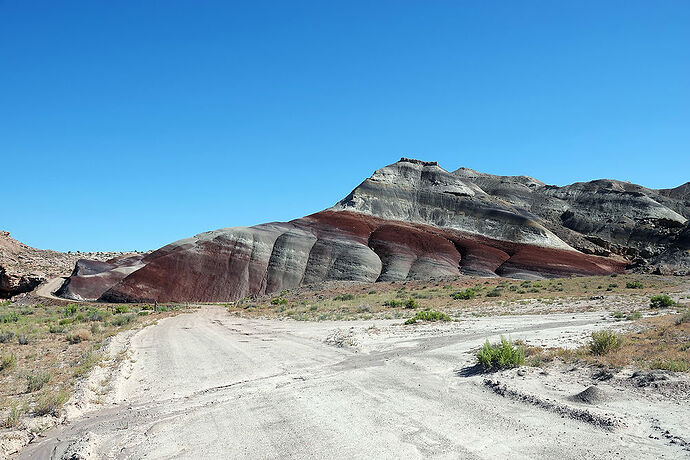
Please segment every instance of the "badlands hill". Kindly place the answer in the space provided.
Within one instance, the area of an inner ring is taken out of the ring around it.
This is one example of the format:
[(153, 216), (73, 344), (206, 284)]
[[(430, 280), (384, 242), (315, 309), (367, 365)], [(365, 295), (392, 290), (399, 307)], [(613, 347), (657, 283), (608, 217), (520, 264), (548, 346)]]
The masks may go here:
[(56, 251), (35, 249), (12, 238), (8, 231), (0, 231), (0, 299), (7, 298), (23, 293), (31, 291), (45, 280), (56, 277), (69, 275), (78, 260), (85, 258), (104, 261), (116, 257), (120, 257), (125, 253), (113, 252), (66, 253)]
[(690, 183), (669, 190), (653, 190), (625, 182), (602, 180), (556, 187), (525, 176), (510, 177), (489, 175), (463, 168), (449, 173), (434, 162), (404, 159), (380, 169), (331, 209), (285, 223), (271, 223), (242, 228), (226, 228), (196, 235), (170, 244), (148, 254), (129, 255), (104, 262), (82, 259), (58, 293), (67, 298), (120, 302), (183, 301), (229, 301), (325, 281), (349, 280), (365, 282), (422, 279), (469, 274), (523, 278), (605, 274), (632, 268), (685, 275), (690, 267)]

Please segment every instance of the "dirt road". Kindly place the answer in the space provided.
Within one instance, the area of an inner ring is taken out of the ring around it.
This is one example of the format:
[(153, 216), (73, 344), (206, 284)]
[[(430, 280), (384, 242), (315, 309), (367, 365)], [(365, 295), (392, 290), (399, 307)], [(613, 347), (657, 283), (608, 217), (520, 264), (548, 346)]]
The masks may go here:
[(612, 413), (623, 422), (609, 430), (545, 406), (499, 395), (484, 383), (486, 376), (474, 374), (472, 349), (500, 333), (544, 344), (575, 343), (605, 323), (600, 314), (517, 316), (475, 319), (452, 323), (404, 326), (398, 321), (307, 322), (241, 319), (218, 307), (207, 307), (198, 312), (169, 318), (134, 335), (130, 356), (102, 406), (46, 433), (46, 438), (24, 450), (19, 458), (94, 458), (562, 458), (660, 457), (675, 458), (689, 454), (681, 445), (655, 435), (653, 424), (675, 431), (683, 430), (684, 405), (627, 395), (623, 398), (614, 395), (609, 403), (588, 408), (565, 399), (590, 384), (575, 372), (569, 377), (540, 374), (539, 369), (529, 369), (523, 377), (514, 370), (492, 375), (521, 390), (561, 401), (567, 407), (602, 414)]

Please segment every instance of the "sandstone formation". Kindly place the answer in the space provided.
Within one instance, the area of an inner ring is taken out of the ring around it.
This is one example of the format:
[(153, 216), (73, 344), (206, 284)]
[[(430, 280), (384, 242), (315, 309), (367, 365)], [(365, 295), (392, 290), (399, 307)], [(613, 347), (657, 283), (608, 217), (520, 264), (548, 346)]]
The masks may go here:
[(47, 279), (60, 276), (68, 276), (79, 259), (86, 258), (97, 260), (107, 260), (122, 253), (104, 252), (80, 253), (65, 253), (48, 250), (41, 250), (30, 247), (10, 237), (10, 233), (6, 231), (0, 231), (0, 298), (9, 298), (15, 295), (31, 291), (41, 283)]
[(119, 302), (142, 301), (229, 301), (325, 281), (349, 280), (367, 282), (433, 278), (468, 274), (530, 278), (622, 272), (626, 267), (681, 275), (690, 268), (689, 184), (666, 190), (652, 190), (626, 182), (602, 180), (559, 187), (551, 186), (526, 176), (510, 177), (489, 175), (462, 168), (454, 172), (445, 171), (435, 163), (404, 159), (377, 171), (331, 209), (285, 223), (270, 223), (247, 228), (225, 228), (183, 239), (147, 254), (115, 258), (104, 263), (81, 260), (59, 293), (66, 298)]

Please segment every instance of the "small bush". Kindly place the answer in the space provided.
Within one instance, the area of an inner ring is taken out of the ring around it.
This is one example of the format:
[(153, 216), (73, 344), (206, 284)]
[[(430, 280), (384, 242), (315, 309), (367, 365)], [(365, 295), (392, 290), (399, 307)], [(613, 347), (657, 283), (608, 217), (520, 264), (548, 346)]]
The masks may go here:
[(19, 315), (15, 312), (9, 312), (11, 313), (7, 313), (0, 315), (0, 323), (14, 323), (18, 322), (19, 318)]
[(605, 355), (620, 348), (623, 341), (620, 335), (608, 330), (592, 332), (592, 339), (589, 346), (591, 353), (595, 355)]
[(271, 300), (271, 302), (272, 305), (284, 305), (288, 304), (288, 300), (286, 298), (282, 297), (277, 297)]
[(74, 316), (77, 312), (78, 308), (78, 305), (74, 304), (68, 304), (64, 309), (64, 316), (66, 317), (70, 317)]
[(4, 421), (3, 426), (6, 428), (13, 428), (18, 427), (21, 416), (25, 411), (20, 407), (18, 403), (14, 403), (11, 408), (8, 415), (6, 420)]
[(383, 305), (385, 306), (397, 308), (403, 307), (404, 303), (403, 301), (396, 300), (394, 299), (390, 299), (392, 300), (385, 301)]
[(87, 314), (87, 319), (92, 322), (103, 322), (108, 317), (107, 312), (104, 311), (99, 309), (94, 308), (90, 308)]
[(0, 333), (0, 343), (7, 343), (13, 340), (15, 333), (12, 331), (3, 331), (1, 332)]
[(50, 392), (45, 394), (40, 397), (34, 409), (34, 413), (39, 416), (46, 415), (52, 415), (56, 417), (60, 417), (60, 411), (62, 407), (69, 398), (69, 393), (63, 389), (54, 393)]
[(68, 334), (67, 334), (66, 338), (68, 342), (72, 344), (76, 344), (81, 342), (90, 340), (92, 336), (90, 330), (80, 329)]
[(115, 306), (114, 306), (113, 310), (115, 314), (119, 314), (128, 313), (129, 311), (129, 307), (125, 305), (117, 305)]
[(40, 390), (46, 384), (50, 381), (51, 377), (51, 373), (45, 372), (47, 373), (32, 374), (26, 375), (27, 381), (27, 392), (30, 393)]
[(441, 312), (430, 310), (426, 310), (417, 312), (413, 317), (408, 319), (404, 324), (413, 324), (417, 321), (451, 321), (451, 318), (446, 314)]
[(49, 327), (49, 332), (52, 334), (63, 333), (65, 332), (65, 328), (63, 326), (51, 324)]
[(477, 292), (475, 289), (470, 288), (457, 292), (455, 292), (450, 295), (454, 300), (470, 300), (476, 297), (477, 296)]
[(119, 315), (113, 318), (111, 322), (112, 325), (118, 327), (124, 326), (124, 325), (128, 324), (134, 320), (135, 316), (136, 315), (130, 314), (126, 314), (128, 315)]
[(623, 312), (617, 311), (612, 314), (613, 319), (614, 318), (617, 319), (621, 319), (625, 318), (625, 316)]
[(405, 308), (414, 309), (419, 308), (420, 305), (419, 304), (414, 298), (410, 297), (404, 304)]
[(3, 354), (0, 358), (0, 371), (3, 371), (11, 369), (16, 365), (16, 358), (14, 354), (10, 354), (6, 355)]
[[(496, 289), (489, 290), (486, 294), (487, 297), (499, 297), (501, 294), (500, 290)], [(539, 292), (537, 291), (539, 290), (535, 291), (533, 292)], [(535, 289), (534, 287), (533, 289)], [(530, 292), (532, 292), (531, 290)]]
[(29, 336), (26, 334), (20, 334), (17, 336), (17, 340), (20, 345), (28, 345), (30, 341)]
[(644, 286), (641, 282), (637, 281), (633, 281), (631, 282), (627, 282), (626, 284), (626, 288), (631, 289), (640, 289), (644, 288)]
[(669, 358), (665, 359), (660, 359), (653, 362), (650, 367), (653, 369), (660, 369), (667, 370), (675, 372), (685, 372), (690, 370), (690, 362), (682, 358), (676, 359), (672, 359)]
[(635, 312), (631, 312), (627, 315), (626, 315), (625, 319), (630, 321), (640, 319), (642, 316), (641, 312), (637, 311), (633, 311)]
[(487, 340), (483, 346), (477, 354), (477, 361), (486, 369), (499, 369), (519, 366), (524, 364), (525, 360), (524, 348), (520, 346), (516, 346), (510, 341), (501, 336), (500, 343), (493, 345)]
[(666, 308), (671, 307), (675, 305), (675, 301), (669, 296), (664, 294), (665, 295), (657, 295), (650, 298), (650, 308)]
[(678, 326), (684, 323), (690, 323), (690, 310), (687, 310), (676, 319), (675, 324)]
[(356, 297), (352, 294), (342, 294), (344, 295), (337, 296), (333, 299), (337, 301), (343, 301), (352, 300)]

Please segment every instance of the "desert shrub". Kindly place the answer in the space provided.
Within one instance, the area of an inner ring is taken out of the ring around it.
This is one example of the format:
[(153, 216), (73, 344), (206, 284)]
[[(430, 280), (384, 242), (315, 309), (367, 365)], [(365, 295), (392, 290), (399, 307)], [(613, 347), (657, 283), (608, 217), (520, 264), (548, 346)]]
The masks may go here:
[(605, 355), (620, 348), (622, 344), (623, 340), (620, 335), (607, 330), (593, 332), (591, 335), (591, 341), (589, 345), (590, 352), (595, 355)]
[(650, 298), (650, 308), (666, 308), (671, 307), (675, 305), (675, 301), (668, 295), (664, 294), (665, 295), (656, 295)]
[(277, 297), (271, 300), (271, 302), (272, 305), (284, 305), (288, 304), (288, 300), (286, 298), (282, 297)]
[(92, 336), (90, 331), (85, 329), (80, 329), (66, 335), (66, 339), (69, 343), (74, 344), (90, 340)]
[(641, 282), (637, 281), (633, 281), (631, 282), (627, 282), (626, 284), (626, 288), (631, 289), (640, 289), (644, 288), (644, 286)]
[(49, 327), (49, 332), (52, 334), (63, 333), (65, 332), (65, 328), (64, 327), (59, 325), (51, 324)]
[(18, 403), (14, 403), (11, 407), (9, 411), (8, 415), (6, 419), (2, 425), (6, 428), (14, 428), (18, 426), (22, 414), (23, 414), (24, 410), (20, 407)]
[(377, 293), (377, 291), (375, 290), (371, 290), (366, 294), (371, 295), (373, 295)]
[(66, 390), (62, 389), (56, 392), (48, 392), (42, 395), (37, 402), (34, 408), (34, 413), (39, 416), (46, 415), (52, 415), (56, 417), (60, 416), (60, 411), (62, 407), (69, 398), (69, 394)]
[(5, 324), (10, 323), (14, 323), (18, 322), (19, 318), (19, 315), (15, 312), (8, 312), (10, 313), (1, 314), (0, 317), (0, 323), (4, 323)]
[(630, 312), (625, 318), (627, 320), (636, 320), (641, 318), (642, 316), (641, 312), (637, 311), (632, 311), (634, 312)]
[(413, 324), (417, 321), (451, 321), (451, 318), (446, 314), (441, 312), (430, 310), (418, 311), (413, 317), (412, 317), (405, 321), (405, 324)]
[(690, 310), (687, 310), (677, 318), (675, 322), (676, 325), (680, 325), (684, 323), (690, 323)]
[(106, 311), (99, 309), (94, 308), (90, 308), (87, 314), (87, 319), (92, 322), (104, 322), (107, 317), (108, 316)]
[(525, 360), (525, 353), (523, 347), (514, 345), (511, 341), (502, 336), (499, 343), (493, 345), (487, 340), (483, 346), (477, 354), (478, 363), (482, 365), (485, 369), (499, 369), (519, 366), (524, 364)]
[(128, 324), (133, 321), (136, 315), (132, 314), (128, 314), (124, 315), (119, 315), (115, 317), (111, 320), (111, 324), (114, 326), (120, 327), (125, 325)]
[(51, 374), (48, 372), (44, 372), (46, 373), (30, 374), (26, 376), (27, 380), (27, 392), (30, 393), (40, 390), (43, 386), (49, 382), (51, 378)]
[(120, 314), (127, 313), (130, 311), (128, 306), (126, 305), (115, 305), (113, 308), (114, 313), (116, 314)]
[(78, 308), (78, 305), (74, 304), (68, 304), (64, 309), (64, 316), (66, 317), (70, 317), (74, 316), (77, 312)]
[(29, 336), (26, 334), (22, 333), (17, 336), (17, 340), (20, 345), (28, 345), (30, 341)]
[(682, 358), (676, 359), (666, 358), (668, 359), (662, 359), (656, 360), (649, 366), (653, 369), (660, 369), (667, 370), (675, 372), (685, 372), (690, 370), (690, 362)]
[(613, 319), (614, 318), (617, 319), (621, 319), (625, 318), (625, 314), (623, 312), (617, 311), (612, 314)]
[(394, 299), (390, 299), (392, 300), (385, 301), (383, 305), (385, 306), (397, 308), (403, 307), (404, 303), (405, 302)]
[(0, 332), (0, 343), (7, 343), (14, 339), (15, 334), (13, 331), (4, 331)]
[(404, 307), (407, 308), (414, 309), (419, 308), (420, 305), (419, 304), (414, 298), (410, 297), (407, 301), (404, 302)]
[(16, 365), (16, 358), (14, 354), (9, 354), (5, 355), (3, 354), (0, 358), (0, 371), (3, 371), (8, 370), (12, 368)]
[(343, 301), (352, 300), (356, 297), (352, 294), (342, 294), (344, 295), (337, 296), (333, 299), (337, 301)]
[[(501, 293), (499, 289), (493, 289), (489, 291), (486, 294), (487, 297), (498, 297), (502, 294)], [(539, 290), (535, 291), (538, 292), (538, 291)], [(531, 290), (530, 292), (532, 292)]]
[(147, 316), (149, 313), (149, 311), (143, 310), (142, 310), (138, 312), (138, 316)]
[(476, 297), (477, 296), (477, 292), (475, 289), (469, 288), (461, 291), (452, 293), (450, 296), (455, 300), (470, 300)]

